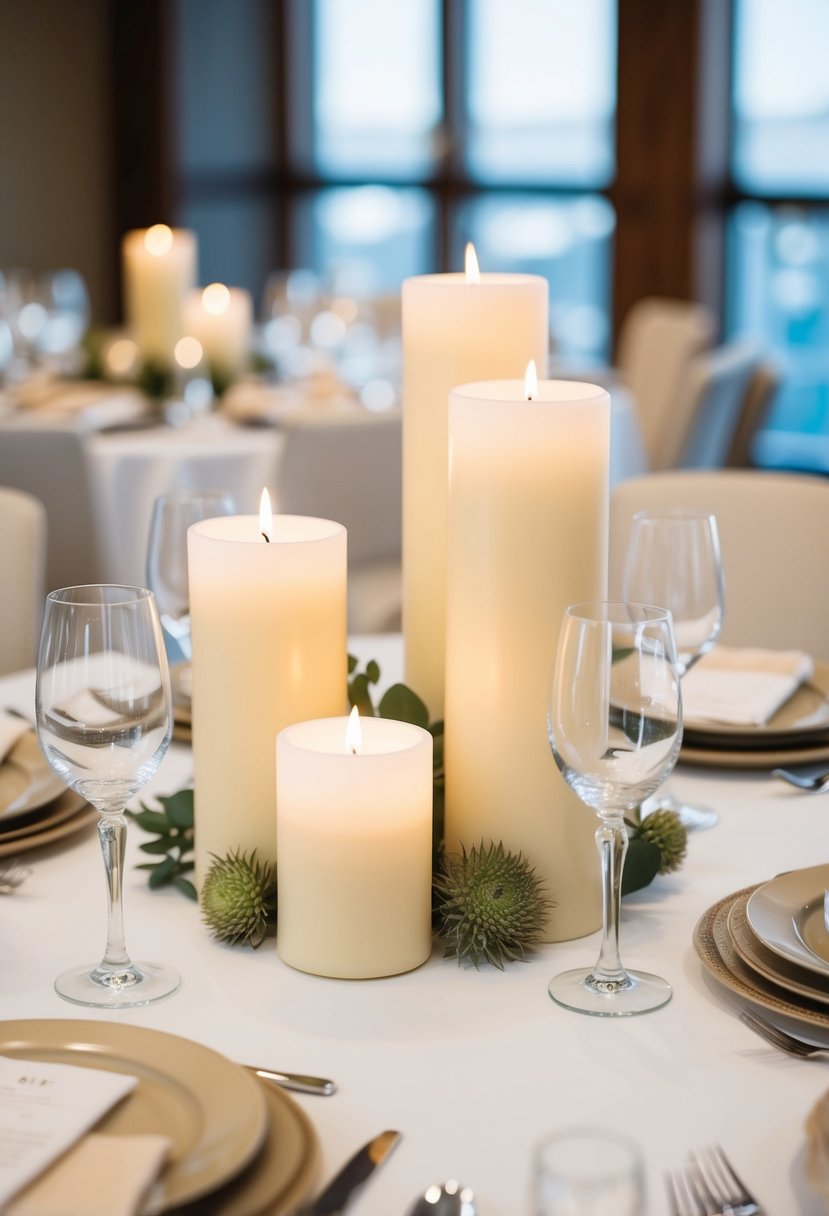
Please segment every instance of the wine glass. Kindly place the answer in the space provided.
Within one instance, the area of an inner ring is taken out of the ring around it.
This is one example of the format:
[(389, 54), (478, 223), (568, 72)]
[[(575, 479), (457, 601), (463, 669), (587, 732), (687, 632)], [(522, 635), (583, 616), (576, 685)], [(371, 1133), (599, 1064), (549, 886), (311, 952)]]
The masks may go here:
[(625, 1137), (603, 1129), (587, 1127), (574, 1127), (550, 1134), (536, 1146), (533, 1163), (533, 1216), (639, 1216), (644, 1209), (645, 1192), (644, 1169), (641, 1152), (636, 1144)]
[(106, 948), (100, 965), (76, 967), (61, 974), (54, 983), (59, 995), (76, 1004), (107, 1008), (125, 1008), (149, 1004), (169, 995), (180, 986), (180, 975), (169, 967), (130, 961), (124, 941), (122, 894), (126, 830), (125, 805), (158, 769), (172, 735), (172, 706), (169, 674), (154, 596), (148, 589), (115, 585), (92, 585), (55, 590), (47, 597), (38, 658), (36, 692), (37, 731), (45, 756), (59, 776), (100, 811), (99, 832), (106, 875), (108, 918)]
[[(189, 605), (187, 531), (191, 524), (218, 516), (232, 514), (235, 508), (232, 496), (227, 491), (179, 491), (161, 495), (155, 499), (150, 526), (147, 556), (147, 585), (155, 595), (163, 629), (173, 645), (168, 647), (170, 660), (184, 658), (188, 666), (192, 656)], [(176, 673), (186, 684), (186, 673)]]
[(666, 1003), (671, 998), (671, 986), (657, 975), (624, 969), (619, 952), (619, 930), (621, 879), (628, 839), (624, 815), (657, 789), (676, 763), (682, 736), (681, 696), (674, 634), (669, 611), (628, 601), (573, 605), (566, 610), (559, 638), (548, 711), (548, 738), (557, 766), (580, 799), (600, 817), (596, 841), (602, 866), (603, 930), (599, 959), (593, 968), (570, 970), (553, 977), (547, 990), (554, 1001), (572, 1010), (603, 1016), (623, 1016), (647, 1012)]
[[(724, 609), (724, 582), (721, 552), (715, 516), (707, 511), (680, 507), (643, 511), (634, 515), (624, 570), (622, 595), (628, 599), (660, 605), (671, 611), (677, 644), (680, 674), (684, 675), (713, 645), (722, 625)], [(714, 809), (681, 804), (667, 791), (662, 791), (657, 808), (676, 810), (686, 828), (703, 828), (715, 825), (719, 817)]]

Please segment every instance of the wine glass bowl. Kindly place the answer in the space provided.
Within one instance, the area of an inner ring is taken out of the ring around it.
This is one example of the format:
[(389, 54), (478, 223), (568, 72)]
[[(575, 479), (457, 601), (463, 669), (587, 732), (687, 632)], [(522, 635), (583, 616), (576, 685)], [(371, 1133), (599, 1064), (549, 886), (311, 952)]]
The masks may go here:
[(642, 972), (628, 972), (622, 965), (618, 949), (621, 876), (628, 840), (624, 815), (657, 789), (676, 764), (682, 737), (682, 711), (676, 648), (670, 613), (660, 608), (622, 601), (574, 605), (567, 609), (559, 638), (548, 711), (548, 736), (553, 756), (562, 775), (584, 804), (600, 817), (596, 838), (602, 869), (603, 899), (603, 933), (599, 960), (593, 968), (568, 971), (550, 981), (549, 992), (554, 1001), (568, 1008), (603, 1016), (620, 1016), (645, 1012), (664, 1004), (671, 996), (670, 986), (659, 977)]
[(54, 985), (59, 994), (73, 1003), (110, 1008), (141, 1006), (170, 995), (181, 984), (178, 974), (170, 968), (130, 961), (124, 941), (122, 895), (126, 821), (123, 807), (156, 772), (169, 746), (172, 728), (172, 704), (169, 673), (154, 596), (145, 588), (104, 584), (59, 589), (47, 597), (38, 658), (36, 693), (37, 732), (45, 756), (58, 775), (100, 811), (99, 834), (104, 858), (108, 898), (107, 942), (102, 962), (96, 967), (76, 967), (58, 977)]

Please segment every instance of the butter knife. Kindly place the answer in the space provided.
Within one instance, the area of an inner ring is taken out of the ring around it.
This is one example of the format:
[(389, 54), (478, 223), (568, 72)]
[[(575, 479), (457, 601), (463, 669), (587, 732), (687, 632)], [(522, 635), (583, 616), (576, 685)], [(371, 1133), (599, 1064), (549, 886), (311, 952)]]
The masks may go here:
[(401, 1133), (393, 1130), (387, 1130), (372, 1139), (351, 1158), (325, 1187), (319, 1196), (309, 1205), (301, 1209), (299, 1216), (334, 1216), (342, 1212), (352, 1194), (388, 1156), (401, 1138)]
[(330, 1079), (307, 1075), (282, 1072), (249, 1065), (245, 1067), (259, 1077), (272, 1082), (285, 1089), (312, 1095), (327, 1096), (333, 1095), (336, 1091), (336, 1083)]

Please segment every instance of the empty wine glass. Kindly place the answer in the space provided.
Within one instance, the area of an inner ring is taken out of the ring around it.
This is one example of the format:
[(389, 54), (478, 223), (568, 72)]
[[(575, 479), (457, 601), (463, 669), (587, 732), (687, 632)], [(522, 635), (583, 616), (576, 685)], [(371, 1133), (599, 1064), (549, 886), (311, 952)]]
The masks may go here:
[(106, 874), (108, 917), (106, 948), (100, 965), (76, 967), (61, 974), (54, 983), (58, 994), (75, 1004), (108, 1008), (143, 1006), (168, 996), (180, 986), (180, 976), (172, 968), (129, 960), (124, 939), (122, 888), (126, 832), (125, 805), (158, 769), (172, 735), (172, 707), (169, 674), (154, 595), (146, 588), (112, 585), (92, 585), (55, 590), (47, 597), (37, 665), (36, 706), (38, 736), (47, 760), (60, 777), (101, 812), (98, 826)]
[[(707, 511), (679, 507), (638, 512), (633, 519), (623, 577), (623, 596), (627, 599), (655, 604), (671, 610), (682, 676), (713, 646), (722, 626), (724, 608), (724, 584), (722, 560), (715, 516)], [(717, 812), (710, 808), (693, 806), (678, 802), (668, 790), (663, 790), (656, 805), (660, 809), (676, 810), (686, 828), (712, 827), (718, 820)]]
[(572, 1010), (603, 1016), (622, 1016), (646, 1012), (664, 1005), (672, 995), (670, 984), (655, 974), (624, 969), (619, 952), (619, 930), (621, 879), (628, 838), (623, 816), (655, 791), (675, 765), (682, 734), (681, 694), (671, 614), (664, 609), (626, 602), (576, 604), (566, 610), (559, 638), (548, 712), (548, 734), (553, 756), (566, 781), (585, 804), (600, 816), (596, 839), (601, 863), (603, 902), (603, 934), (598, 962), (592, 968), (571, 970), (553, 977), (547, 990), (554, 1001)]
[(644, 1166), (640, 1150), (634, 1142), (613, 1132), (591, 1127), (574, 1127), (550, 1134), (536, 1146), (533, 1163), (533, 1216), (640, 1216), (644, 1209), (645, 1193)]

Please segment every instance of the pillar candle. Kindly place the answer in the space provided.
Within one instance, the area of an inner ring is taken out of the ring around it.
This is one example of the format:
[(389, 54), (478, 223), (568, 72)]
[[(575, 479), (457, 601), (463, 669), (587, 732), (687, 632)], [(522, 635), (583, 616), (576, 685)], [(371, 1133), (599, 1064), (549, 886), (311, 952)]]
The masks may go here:
[(554, 763), (546, 733), (547, 704), (559, 629), (565, 607), (574, 602), (605, 598), (607, 581), (610, 399), (603, 389), (583, 383), (543, 382), (528, 401), (524, 384), (519, 380), (464, 385), (451, 393), (448, 535), (446, 704), (445, 710), (446, 838), (449, 849), (491, 838), (522, 854), (536, 867), (554, 904), (546, 930), (548, 940), (564, 940), (591, 932), (600, 925), (601, 909), (594, 841), (595, 817), (571, 791)]
[(196, 282), (197, 242), (194, 232), (159, 224), (147, 229), (134, 230), (125, 234), (122, 244), (124, 307), (127, 325), (143, 359), (165, 366), (171, 365), (173, 348), (183, 333), (183, 309), (185, 296)]
[(281, 730), (276, 742), (279, 916), (276, 945), (281, 958), (295, 968), (320, 975), (349, 979), (379, 977), (408, 971), (422, 964), (431, 952), (432, 821), (432, 737), (427, 731), (408, 723), (369, 717), (360, 720), (361, 740), (356, 746), (347, 740), (348, 719), (342, 717), (301, 723)]
[(186, 332), (199, 340), (209, 366), (223, 377), (231, 379), (241, 372), (250, 354), (252, 319), (252, 299), (250, 293), (240, 288), (229, 288), (220, 283), (214, 283), (201, 290), (190, 292), (185, 302), (184, 325)]
[(195, 882), (200, 886), (213, 853), (223, 855), (232, 849), (257, 850), (259, 859), (276, 861), (276, 791), (273, 754), (276, 733), (290, 723), (343, 712), (346, 704), (347, 660), (346, 599), (346, 532), (339, 523), (305, 517), (268, 515), (272, 540), (264, 541), (262, 520), (253, 515), (215, 518), (192, 525), (187, 534), (192, 648), (192, 725), (195, 797)]
[(444, 702), (448, 397), (450, 389), (467, 381), (521, 376), (531, 358), (543, 372), (547, 365), (548, 333), (548, 284), (541, 276), (487, 273), (479, 275), (473, 263), (464, 274), (438, 274), (407, 279), (402, 287), (403, 393), (403, 618), (406, 682), (427, 702), (433, 720), (442, 716)]

